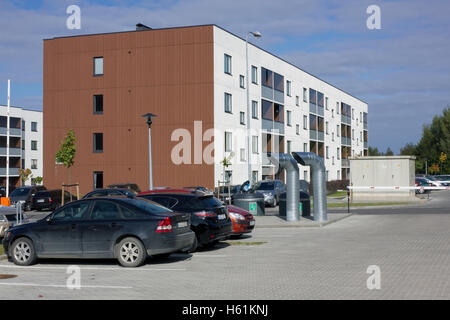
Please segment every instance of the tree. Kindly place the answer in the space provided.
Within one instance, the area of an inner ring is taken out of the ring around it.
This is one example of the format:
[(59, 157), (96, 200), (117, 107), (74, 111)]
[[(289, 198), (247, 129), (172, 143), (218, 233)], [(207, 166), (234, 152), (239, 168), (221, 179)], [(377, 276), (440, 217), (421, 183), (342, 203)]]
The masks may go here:
[(388, 147), (385, 154), (387, 156), (393, 156), (394, 154), (392, 150), (391, 151), (390, 147)]
[(368, 155), (371, 156), (379, 156), (380, 154), (377, 147), (373, 148), (369, 146), (368, 151)]
[(76, 140), (75, 135), (73, 130), (69, 130), (66, 135), (65, 139), (62, 143), (59, 150), (56, 152), (55, 157), (57, 163), (62, 163), (68, 170), (68, 184), (71, 184), (71, 177), (70, 168), (74, 165), (74, 161), (76, 150)]
[(404, 146), (404, 147), (400, 149), (400, 155), (415, 155), (416, 153), (417, 147), (416, 145), (412, 143), (409, 143)]
[(34, 178), (35, 183), (38, 185), (42, 183), (43, 179), (41, 176), (38, 176)]
[(19, 176), (21, 181), (23, 186), (27, 180), (32, 177), (32, 172), (31, 170), (27, 168), (28, 169), (19, 169)]
[(434, 164), (429, 168), (429, 172), (432, 174), (435, 174), (439, 172), (439, 166), (438, 164)]

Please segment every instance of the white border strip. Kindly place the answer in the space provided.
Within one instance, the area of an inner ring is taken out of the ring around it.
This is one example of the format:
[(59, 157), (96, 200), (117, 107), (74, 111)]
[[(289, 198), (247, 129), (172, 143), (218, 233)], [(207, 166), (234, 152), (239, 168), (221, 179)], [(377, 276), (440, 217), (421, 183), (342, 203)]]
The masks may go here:
[(348, 186), (347, 188), (350, 190), (402, 190), (450, 190), (450, 186), (445, 186), (439, 187), (435, 186), (431, 187), (422, 187), (402, 186)]

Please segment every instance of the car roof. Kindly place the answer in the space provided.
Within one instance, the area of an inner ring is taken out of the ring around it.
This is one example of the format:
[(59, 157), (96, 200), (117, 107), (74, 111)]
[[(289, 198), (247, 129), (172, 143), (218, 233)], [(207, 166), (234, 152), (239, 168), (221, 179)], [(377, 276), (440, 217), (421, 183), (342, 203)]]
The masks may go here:
[(180, 189), (161, 189), (157, 190), (149, 190), (138, 193), (138, 196), (145, 195), (178, 195), (195, 196), (199, 197), (207, 195), (206, 193), (198, 190)]

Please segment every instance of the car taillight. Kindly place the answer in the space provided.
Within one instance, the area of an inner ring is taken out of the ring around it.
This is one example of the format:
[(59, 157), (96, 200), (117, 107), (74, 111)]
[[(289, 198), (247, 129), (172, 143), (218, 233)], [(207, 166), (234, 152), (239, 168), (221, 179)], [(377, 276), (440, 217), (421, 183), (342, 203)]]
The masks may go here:
[(160, 221), (156, 229), (157, 234), (158, 233), (162, 233), (171, 232), (172, 230), (172, 225), (171, 221), (169, 217), (164, 218), (166, 219)]
[(201, 218), (211, 217), (215, 217), (216, 215), (217, 214), (213, 212), (201, 211), (199, 212), (194, 212), (195, 215)]
[(52, 198), (49, 198), (49, 203), (52, 203), (53, 202)]

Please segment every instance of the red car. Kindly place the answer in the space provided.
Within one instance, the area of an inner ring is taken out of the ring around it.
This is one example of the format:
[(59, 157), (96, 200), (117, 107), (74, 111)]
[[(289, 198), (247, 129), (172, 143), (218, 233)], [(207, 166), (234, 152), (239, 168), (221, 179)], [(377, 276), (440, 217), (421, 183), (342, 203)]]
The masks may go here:
[(227, 207), (229, 215), (232, 221), (233, 227), (233, 231), (232, 235), (241, 235), (247, 233), (251, 233), (254, 228), (255, 224), (255, 220), (253, 215), (247, 211), (236, 206), (232, 205), (228, 205)]

